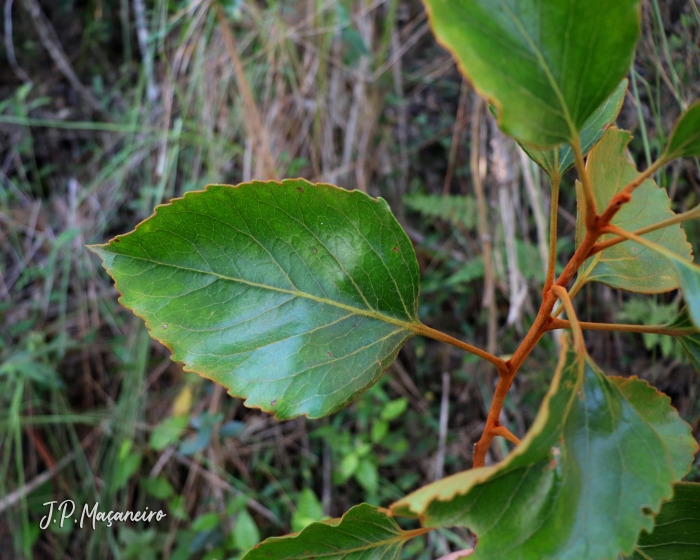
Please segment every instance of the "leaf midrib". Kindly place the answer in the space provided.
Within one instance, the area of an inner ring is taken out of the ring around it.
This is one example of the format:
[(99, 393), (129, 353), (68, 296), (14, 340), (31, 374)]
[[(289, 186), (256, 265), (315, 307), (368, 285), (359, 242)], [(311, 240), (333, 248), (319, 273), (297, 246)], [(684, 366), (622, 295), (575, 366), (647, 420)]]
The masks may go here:
[[(409, 540), (413, 538), (425, 534), (433, 529), (422, 528), (409, 531), (403, 531), (399, 529), (400, 532), (393, 537), (380, 541), (374, 543), (370, 543), (364, 546), (359, 546), (345, 550), (336, 550), (325, 553), (311, 553), (314, 555), (309, 558), (316, 558), (332, 556), (336, 555), (340, 553), (345, 556), (359, 551), (370, 550), (374, 548), (386, 547)], [(341, 523), (333, 527), (335, 529), (341, 529)], [(280, 540), (285, 539), (282, 536)], [(371, 524), (377, 525), (375, 522)]]
[(521, 22), (502, 0), (499, 3), (504, 11), (506, 12), (518, 29), (525, 40), (532, 50), (536, 58), (560, 104), (563, 116), (569, 128), (572, 140), (577, 137), (578, 132), (575, 125), (572, 120), (565, 98), (558, 85), (542, 53)]
[[(126, 258), (147, 262), (153, 264), (206, 275), (212, 275), (224, 280), (240, 283), (253, 287), (292, 295), (296, 297), (301, 297), (324, 304), (333, 306), (350, 312), (355, 315), (359, 315), (396, 325), (410, 331), (418, 332), (423, 324), (418, 321), (412, 322), (404, 321), (384, 314), (362, 309), (326, 298), (319, 297), (299, 290), (291, 290), (249, 281), (239, 278), (235, 278), (212, 271), (206, 271), (174, 264), (160, 262), (156, 260), (119, 253), (110, 252), (114, 255)], [(98, 246), (96, 246), (101, 248), (110, 246), (108, 245)]]

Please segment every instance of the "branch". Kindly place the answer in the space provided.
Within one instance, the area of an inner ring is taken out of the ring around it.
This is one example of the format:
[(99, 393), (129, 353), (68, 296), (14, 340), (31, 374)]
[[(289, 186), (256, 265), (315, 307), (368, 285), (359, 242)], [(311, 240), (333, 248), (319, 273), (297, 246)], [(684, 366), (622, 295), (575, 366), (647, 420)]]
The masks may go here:
[[(659, 334), (671, 336), (682, 336), (698, 332), (693, 328), (674, 328), (664, 325), (645, 325), (619, 324), (584, 322), (579, 322), (580, 327), (585, 330), (607, 331), (626, 332), (648, 334)], [(554, 318), (552, 318), (547, 328), (548, 330), (563, 329), (567, 329), (571, 328), (570, 321)]]
[[(680, 223), (694, 219), (700, 218), (700, 204), (692, 209), (665, 220), (656, 223), (634, 231), (633, 234), (639, 236)], [(625, 241), (627, 238), (620, 236), (595, 244), (592, 248), (588, 255), (589, 257), (601, 251)]]
[(500, 436), (517, 445), (521, 444), (521, 440), (511, 432), (506, 427), (502, 426), (498, 426), (491, 429), (491, 433), (494, 435)]
[(637, 177), (628, 183), (611, 201), (608, 207), (603, 214), (599, 217), (598, 224), (599, 229), (607, 226), (623, 204), (627, 203), (631, 198), (632, 192), (666, 163), (666, 157), (662, 156), (644, 171), (640, 173)]

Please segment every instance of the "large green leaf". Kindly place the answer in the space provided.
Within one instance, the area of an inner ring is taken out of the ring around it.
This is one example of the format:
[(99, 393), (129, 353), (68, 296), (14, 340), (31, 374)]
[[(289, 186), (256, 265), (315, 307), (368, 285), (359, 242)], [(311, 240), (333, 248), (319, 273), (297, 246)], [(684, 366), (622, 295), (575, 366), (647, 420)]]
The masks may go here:
[(466, 471), (425, 487), (392, 505), (393, 513), (420, 517), (426, 527), (467, 526), (479, 536), (473, 559), (543, 560), (548, 559), (597, 560), (631, 552), (641, 529), (652, 529), (654, 512), (672, 495), (672, 483), (684, 475), (692, 458), (690, 427), (684, 424), (665, 399), (638, 380), (622, 382), (629, 401), (618, 386), (621, 382), (608, 380), (587, 355), (578, 354), (569, 346), (568, 337), (563, 337), (562, 355), (550, 389), (532, 427), (520, 445), (499, 465)]
[(668, 159), (684, 157), (700, 156), (700, 101), (695, 101), (681, 116), (675, 126), (668, 143), (666, 154)]
[(674, 321), (667, 326), (680, 329), (693, 329), (686, 334), (677, 337), (685, 350), (688, 357), (695, 370), (700, 373), (700, 330), (694, 325), (689, 316), (687, 308), (684, 307)]
[(311, 560), (323, 558), (325, 560), (399, 560), (402, 547), (406, 541), (425, 533), (424, 529), (409, 531), (401, 530), (394, 520), (383, 510), (367, 504), (362, 504), (352, 508), (340, 519), (313, 523), (297, 534), (276, 538), (269, 538), (246, 554), (242, 560)]
[(652, 533), (643, 532), (630, 559), (635, 560), (697, 560), (700, 556), (700, 483), (680, 483), (674, 486), (674, 494), (673, 499), (663, 504), (660, 512), (656, 518), (656, 523)]
[[(585, 281), (598, 281), (613, 287), (635, 292), (648, 293), (663, 293), (679, 287), (679, 279), (663, 257), (632, 241), (627, 241), (608, 248), (588, 259), (578, 272)], [(629, 132), (610, 126), (599, 143), (590, 151), (587, 166), (598, 211), (603, 212), (615, 195), (637, 176), (637, 171), (624, 154), (631, 137)], [(630, 202), (622, 206), (613, 219), (612, 224), (628, 231), (633, 231), (675, 216), (670, 207), (670, 200), (665, 190), (658, 187), (653, 180), (649, 179), (641, 184), (635, 191)], [(675, 225), (645, 234), (645, 238), (662, 246), (686, 260), (692, 260), (692, 249), (680, 224)], [(577, 221), (580, 236), (585, 219), (585, 205), (579, 200), (579, 215)], [(602, 236), (602, 240), (615, 236)], [(580, 194), (581, 187), (577, 185)]]
[(226, 387), (232, 395), (245, 397), (247, 406), (258, 407), (284, 419), (304, 414), (317, 418), (341, 409), (377, 380), (419, 325), (416, 309), (420, 275), (413, 247), (383, 199), (374, 199), (358, 191), (347, 191), (328, 185), (313, 185), (301, 179), (280, 182), (255, 182), (238, 186), (214, 185), (157, 208), (155, 214), (130, 233), (93, 247), (122, 294), (120, 302), (144, 319), (152, 335), (170, 348), (176, 361)]
[[(622, 107), (627, 89), (628, 80), (624, 79), (605, 102), (592, 114), (584, 124), (580, 133), (580, 142), (583, 155), (587, 154), (594, 145), (600, 140), (608, 126), (614, 123)], [(569, 144), (564, 144), (556, 148), (548, 150), (542, 150), (524, 145), (520, 145), (531, 159), (537, 163), (550, 177), (552, 181), (559, 182), (562, 176), (574, 163), (574, 158), (572, 150)]]
[(472, 81), (476, 89), (496, 106), (502, 130), (520, 141), (542, 148), (551, 147), (574, 140), (588, 119), (610, 95), (627, 73), (632, 60), (640, 25), (639, 0), (481, 0), (424, 0), (437, 40), (451, 51), (465, 75)]

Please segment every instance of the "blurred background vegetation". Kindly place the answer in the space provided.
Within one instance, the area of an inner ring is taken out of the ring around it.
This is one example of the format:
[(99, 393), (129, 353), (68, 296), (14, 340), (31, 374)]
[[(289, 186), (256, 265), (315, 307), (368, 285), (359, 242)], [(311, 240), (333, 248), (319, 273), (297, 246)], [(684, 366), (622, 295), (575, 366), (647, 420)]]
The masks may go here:
[[(252, 178), (303, 177), (385, 197), (414, 243), (422, 273), (420, 316), (428, 324), (503, 355), (512, 352), (538, 309), (546, 258), (549, 187), (546, 179), (494, 125), (490, 115), (430, 33), (421, 3), (411, 0), (4, 0), (0, 73), (0, 558), (236, 559), (262, 538), (302, 529), (308, 522), (340, 514), (361, 500), (383, 506), (424, 483), (471, 466), (472, 448), (482, 429), (494, 386), (494, 370), (456, 349), (419, 338), (409, 342), (383, 379), (349, 408), (325, 420), (279, 422), (226, 396), (220, 389), (170, 361), (168, 351), (149, 337), (141, 321), (119, 305), (113, 284), (85, 246), (130, 230), (159, 204), (210, 183), (238, 183)], [(632, 156), (642, 168), (656, 156), (682, 107), (700, 96), (700, 9), (696, 0), (643, 0), (643, 31), (619, 124), (633, 131)], [(700, 431), (700, 382), (673, 338), (588, 331), (589, 352), (608, 374), (640, 376), (670, 395), (683, 417)], [(587, 286), (575, 300), (583, 320), (661, 323), (672, 320), (680, 304), (677, 292), (641, 298), (597, 284)], [(556, 364), (556, 337), (546, 337), (523, 367), (508, 398), (501, 422), (522, 437), (532, 421)], [(168, 514), (162, 522), (117, 524), (81, 530), (72, 523), (40, 531), (45, 501), (65, 499), (109, 510), (161, 509)], [(680, 212), (696, 204), (700, 196), (699, 162), (678, 159), (656, 176)], [(469, 545), (467, 531), (443, 531), (408, 546), (404, 558), (429, 559)], [(567, 175), (562, 190), (559, 251), (562, 262), (572, 253), (575, 217), (574, 176)], [(487, 461), (502, 460), (510, 445), (497, 440)], [(685, 229), (697, 250), (698, 225), (689, 223)], [(689, 477), (700, 481), (700, 460)]]

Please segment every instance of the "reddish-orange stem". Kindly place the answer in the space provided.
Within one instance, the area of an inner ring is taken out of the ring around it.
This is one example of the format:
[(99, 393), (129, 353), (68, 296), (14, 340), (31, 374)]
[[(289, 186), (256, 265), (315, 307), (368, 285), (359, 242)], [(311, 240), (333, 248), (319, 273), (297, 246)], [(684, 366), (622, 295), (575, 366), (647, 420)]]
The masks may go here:
[[(582, 329), (587, 330), (610, 331), (655, 334), (660, 334), (672, 336), (681, 336), (697, 332), (692, 328), (674, 328), (663, 325), (644, 325), (622, 324), (579, 322)], [(556, 318), (552, 318), (547, 326), (547, 330), (562, 329), (569, 329), (571, 326), (569, 321)]]
[[(606, 229), (612, 219), (623, 205), (631, 199), (633, 191), (655, 172), (666, 163), (665, 157), (661, 158), (627, 184), (613, 199), (601, 215), (597, 215), (591, 185), (578, 142), (572, 145), (577, 169), (584, 185), (586, 209), (586, 234), (554, 286), (565, 288), (583, 263), (591, 254), (594, 248), (599, 249), (602, 244), (595, 245), (598, 239), (603, 233), (612, 232)], [(473, 464), (475, 468), (483, 466), (488, 449), (500, 425), (498, 420), (508, 391), (519, 368), (546, 331), (559, 327), (552, 327), (553, 321), (561, 321), (550, 316), (558, 298), (551, 287), (544, 291), (541, 305), (533, 324), (513, 355), (506, 363), (506, 371), (499, 370), (500, 375), (490, 407), (484, 432), (475, 446)], [(586, 323), (582, 323), (580, 327), (585, 328)]]
[(517, 445), (521, 443), (521, 440), (506, 428), (503, 426), (498, 426), (494, 428), (493, 427), (492, 432), (494, 436), (500, 436)]

